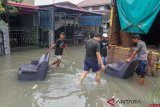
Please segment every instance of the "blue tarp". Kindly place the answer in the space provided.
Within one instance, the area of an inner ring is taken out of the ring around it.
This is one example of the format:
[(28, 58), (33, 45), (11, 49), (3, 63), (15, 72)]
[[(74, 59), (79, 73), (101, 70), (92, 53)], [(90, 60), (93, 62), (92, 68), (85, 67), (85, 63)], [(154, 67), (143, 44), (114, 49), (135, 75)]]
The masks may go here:
[(143, 34), (148, 33), (148, 32), (156, 17), (158, 12), (160, 11), (160, 0), (116, 0), (118, 11), (120, 22), (122, 32), (123, 31), (134, 33), (141, 33)]
[(48, 29), (49, 30), (53, 29), (53, 22), (52, 18), (51, 13), (50, 11), (40, 11), (40, 13), (39, 18), (40, 16), (39, 20), (40, 26), (44, 29)]
[(81, 16), (80, 19), (80, 26), (102, 26), (102, 16)]

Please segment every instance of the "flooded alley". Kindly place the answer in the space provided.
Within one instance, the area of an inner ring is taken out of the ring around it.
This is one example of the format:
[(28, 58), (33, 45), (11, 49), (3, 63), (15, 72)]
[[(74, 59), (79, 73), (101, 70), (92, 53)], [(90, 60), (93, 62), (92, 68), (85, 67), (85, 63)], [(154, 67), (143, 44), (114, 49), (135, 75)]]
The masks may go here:
[[(144, 86), (139, 86), (137, 82), (137, 74), (133, 77), (126, 79), (121, 79), (109, 76), (102, 72), (101, 82), (100, 86), (95, 84), (95, 74), (90, 71), (89, 75), (85, 79), (83, 85), (78, 85), (76, 84), (83, 69), (83, 62), (85, 50), (84, 51), (84, 46), (75, 46), (70, 48), (70, 53), (69, 57), (64, 51), (64, 56), (61, 64), (59, 68), (55, 68), (57, 67), (51, 65), (46, 78), (45, 81), (18, 81), (17, 76), (18, 69), (20, 65), (27, 63), (34, 59), (38, 59), (41, 55), (45, 53), (47, 49), (40, 49), (25, 51), (13, 52), (11, 55), (0, 57), (0, 107), (113, 107), (106, 103), (108, 99), (115, 98), (116, 102), (118, 100), (135, 100), (140, 101), (138, 104), (129, 102), (114, 104), (118, 107), (146, 107), (150, 104), (160, 103), (160, 95), (159, 86), (160, 80), (158, 74), (156, 77), (146, 76), (146, 82)], [(50, 56), (50, 63), (55, 58), (53, 50)]]

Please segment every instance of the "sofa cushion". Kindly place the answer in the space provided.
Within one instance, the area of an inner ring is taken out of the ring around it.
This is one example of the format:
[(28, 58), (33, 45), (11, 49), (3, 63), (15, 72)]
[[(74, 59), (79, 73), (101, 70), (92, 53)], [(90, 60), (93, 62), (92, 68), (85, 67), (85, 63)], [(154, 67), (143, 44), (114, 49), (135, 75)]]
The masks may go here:
[(35, 73), (39, 71), (37, 69), (36, 71), (36, 66), (32, 64), (24, 64), (26, 65), (22, 65), (20, 68), (19, 73)]
[(36, 69), (39, 69), (40, 65), (42, 64), (45, 59), (45, 55), (42, 55), (41, 58), (40, 58), (38, 63)]

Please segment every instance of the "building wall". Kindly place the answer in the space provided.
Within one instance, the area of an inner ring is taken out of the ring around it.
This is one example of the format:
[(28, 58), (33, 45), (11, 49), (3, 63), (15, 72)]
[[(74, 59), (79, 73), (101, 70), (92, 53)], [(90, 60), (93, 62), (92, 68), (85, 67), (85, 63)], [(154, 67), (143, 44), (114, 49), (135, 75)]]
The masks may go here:
[(109, 10), (106, 5), (103, 5), (99, 6), (95, 6), (83, 7), (86, 9), (90, 11), (108, 11)]
[[(35, 0), (23, 0), (22, 4), (27, 5), (29, 5), (34, 6), (35, 4)], [(16, 2), (9, 1), (9, 2), (14, 3)]]
[(24, 0), (23, 3), (24, 4), (29, 5), (33, 5), (34, 7), (35, 3), (35, 0)]
[(108, 23), (110, 13), (110, 9), (106, 7), (109, 7), (106, 5), (101, 5), (97, 6), (89, 6), (84, 8), (87, 9), (87, 10), (96, 12), (101, 13), (103, 14), (102, 19), (102, 23), (103, 25), (102, 24), (103, 29), (103, 33), (108, 33), (109, 29), (108, 31), (109, 28)]

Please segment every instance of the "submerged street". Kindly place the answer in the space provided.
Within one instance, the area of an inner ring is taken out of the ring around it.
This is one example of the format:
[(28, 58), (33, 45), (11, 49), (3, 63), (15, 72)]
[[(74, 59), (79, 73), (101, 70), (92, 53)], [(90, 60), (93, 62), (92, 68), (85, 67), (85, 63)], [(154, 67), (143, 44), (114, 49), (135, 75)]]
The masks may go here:
[[(136, 100), (142, 103), (134, 104), (128, 103), (122, 104), (118, 103), (116, 107), (146, 107), (150, 104), (160, 103), (160, 93), (158, 84), (160, 83), (160, 78), (159, 80), (157, 75), (156, 77), (146, 76), (146, 82), (144, 86), (140, 86), (137, 82), (137, 77), (136, 73), (133, 77), (126, 79), (121, 79), (109, 76), (104, 73), (102, 73), (101, 81), (101, 85), (96, 85), (95, 80), (95, 74), (90, 71), (90, 72), (85, 79), (82, 85), (78, 85), (77, 83), (79, 76), (83, 69), (84, 50), (84, 46), (75, 46), (69, 48), (70, 55), (68, 56), (64, 51), (64, 56), (61, 64), (59, 68), (50, 65), (50, 69), (45, 80), (46, 81), (27, 81), (29, 82), (22, 81), (18, 81), (17, 77), (17, 73), (20, 65), (28, 63), (34, 59), (38, 59), (41, 55), (45, 53), (47, 49), (40, 49), (25, 51), (13, 52), (11, 55), (0, 57), (0, 87), (1, 85), (0, 92), (0, 107), (113, 107), (106, 103), (108, 99), (115, 98), (117, 102), (117, 100)], [(50, 57), (50, 64), (54, 58), (55, 60), (54, 51), (52, 51)]]

